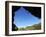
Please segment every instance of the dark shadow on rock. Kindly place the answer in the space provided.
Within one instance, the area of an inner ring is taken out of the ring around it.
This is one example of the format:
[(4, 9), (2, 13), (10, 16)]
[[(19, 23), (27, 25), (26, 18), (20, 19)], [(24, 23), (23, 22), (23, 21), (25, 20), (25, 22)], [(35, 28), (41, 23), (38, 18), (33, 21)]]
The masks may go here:
[(36, 17), (38, 17), (40, 20), (41, 16), (41, 7), (22, 7), (24, 8), (30, 12), (30, 13)]
[(14, 24), (12, 24), (12, 31), (17, 31), (18, 29), (18, 27)]
[(14, 24), (14, 20), (15, 12), (16, 11), (21, 7), (18, 6), (12, 6), (12, 31), (17, 31), (18, 29), (18, 27)]

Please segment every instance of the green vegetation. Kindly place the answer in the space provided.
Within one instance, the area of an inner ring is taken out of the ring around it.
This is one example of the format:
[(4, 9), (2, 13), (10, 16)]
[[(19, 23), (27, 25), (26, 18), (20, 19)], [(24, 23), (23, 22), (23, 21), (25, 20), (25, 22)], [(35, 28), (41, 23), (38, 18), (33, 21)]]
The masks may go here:
[(40, 30), (41, 28), (41, 23), (37, 24), (31, 26), (27, 26), (26, 29), (29, 30)]
[(41, 28), (41, 23), (37, 24), (31, 26), (27, 26), (24, 28), (25, 27), (19, 28), (18, 27), (18, 31), (21, 30), (40, 30)]
[(18, 28), (18, 30), (25, 30), (25, 28)]

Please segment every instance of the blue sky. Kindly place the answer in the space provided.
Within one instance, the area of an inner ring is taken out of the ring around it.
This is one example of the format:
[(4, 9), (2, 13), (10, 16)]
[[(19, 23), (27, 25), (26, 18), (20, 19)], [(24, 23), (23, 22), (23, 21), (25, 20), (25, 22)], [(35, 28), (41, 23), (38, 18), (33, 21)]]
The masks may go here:
[(15, 23), (17, 27), (22, 27), (29, 26), (40, 23), (41, 20), (29, 13), (30, 12), (26, 10), (22, 7), (17, 11), (15, 12), (14, 21), (14, 25)]

